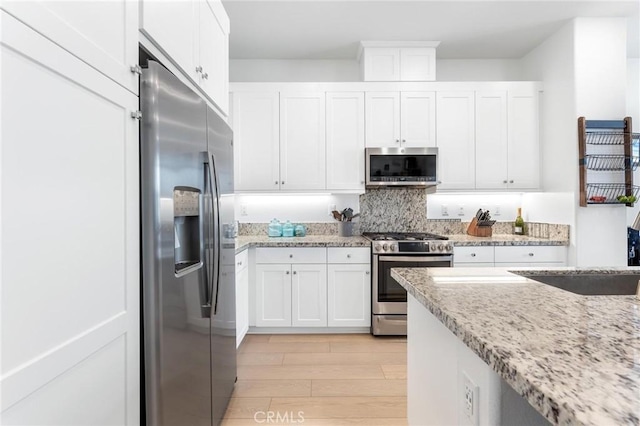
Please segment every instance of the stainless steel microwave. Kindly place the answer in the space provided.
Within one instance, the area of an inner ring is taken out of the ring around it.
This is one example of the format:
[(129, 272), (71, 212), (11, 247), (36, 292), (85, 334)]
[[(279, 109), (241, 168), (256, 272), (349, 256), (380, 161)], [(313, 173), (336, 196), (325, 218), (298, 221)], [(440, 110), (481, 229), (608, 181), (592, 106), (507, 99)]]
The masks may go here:
[(438, 148), (397, 148), (365, 148), (366, 187), (404, 186), (423, 187), (434, 191), (438, 182), (437, 168), (438, 162), (437, 158)]

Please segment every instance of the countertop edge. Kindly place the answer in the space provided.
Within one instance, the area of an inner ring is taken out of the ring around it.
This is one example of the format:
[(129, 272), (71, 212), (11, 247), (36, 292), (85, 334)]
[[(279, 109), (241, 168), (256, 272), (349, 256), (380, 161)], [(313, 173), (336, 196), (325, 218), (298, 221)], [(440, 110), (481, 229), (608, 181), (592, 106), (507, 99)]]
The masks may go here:
[(427, 309), (448, 329), (479, 357), (520, 395), (528, 401), (544, 417), (555, 424), (580, 424), (576, 417), (575, 409), (563, 406), (561, 410), (559, 404), (551, 397), (547, 395), (539, 389), (513, 366), (507, 362), (491, 348), (491, 344), (480, 339), (471, 332), (465, 329), (450, 315), (425, 296), (416, 291), (415, 286), (391, 269), (391, 276), (396, 280), (423, 306)]

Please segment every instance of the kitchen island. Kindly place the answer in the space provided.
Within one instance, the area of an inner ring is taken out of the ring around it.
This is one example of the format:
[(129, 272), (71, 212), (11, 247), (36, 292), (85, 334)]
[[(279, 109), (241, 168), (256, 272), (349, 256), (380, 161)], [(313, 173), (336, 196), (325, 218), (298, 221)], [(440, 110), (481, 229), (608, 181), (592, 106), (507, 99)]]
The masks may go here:
[[(546, 419), (555, 424), (587, 424), (591, 425), (636, 424), (640, 423), (640, 303), (635, 296), (581, 296), (516, 275), (503, 268), (453, 268), (419, 269), (392, 269), (392, 275), (409, 293), (408, 375), (409, 381), (409, 420), (411, 424), (457, 423), (461, 424), (510, 423), (504, 416), (513, 400), (504, 402), (505, 386), (516, 393)], [(479, 388), (473, 397), (475, 419), (464, 412), (464, 378)], [(552, 272), (576, 274), (594, 272), (586, 269), (558, 268)], [(640, 274), (640, 269), (607, 269), (609, 273)], [(438, 412), (452, 411), (456, 414), (444, 413), (440, 418)], [(524, 417), (533, 418), (529, 412)]]

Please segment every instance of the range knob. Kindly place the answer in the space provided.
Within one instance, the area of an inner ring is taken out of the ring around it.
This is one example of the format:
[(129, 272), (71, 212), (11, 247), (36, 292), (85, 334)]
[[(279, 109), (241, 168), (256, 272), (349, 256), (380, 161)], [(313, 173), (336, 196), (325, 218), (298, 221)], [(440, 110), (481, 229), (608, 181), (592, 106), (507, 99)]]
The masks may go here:
[(382, 247), (384, 251), (387, 251), (388, 250), (388, 246), (385, 242)]
[(445, 246), (445, 250), (449, 252), (451, 252), (453, 248), (451, 244), (449, 243), (448, 242)]
[(393, 252), (393, 250), (394, 252), (396, 248), (395, 245), (391, 244), (389, 246), (389, 251)]
[(436, 245), (435, 243), (431, 243), (429, 246), (429, 251), (431, 252), (435, 252), (436, 250)]
[(443, 244), (439, 244), (438, 247), (438, 251), (442, 251), (441, 252), (444, 250), (444, 246)]
[(382, 248), (380, 244), (375, 244), (374, 246), (374, 250), (376, 251), (380, 251)]

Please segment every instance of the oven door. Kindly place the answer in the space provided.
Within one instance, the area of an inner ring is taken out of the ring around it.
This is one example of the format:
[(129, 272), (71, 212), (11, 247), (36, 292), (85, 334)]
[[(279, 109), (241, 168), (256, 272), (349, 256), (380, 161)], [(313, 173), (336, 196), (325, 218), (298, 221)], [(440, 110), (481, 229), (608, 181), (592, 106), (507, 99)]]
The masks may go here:
[(452, 267), (452, 256), (448, 255), (374, 255), (373, 268), (372, 293), (372, 314), (407, 314), (407, 292), (400, 284), (391, 277), (391, 269), (413, 267), (417, 268), (424, 267)]

